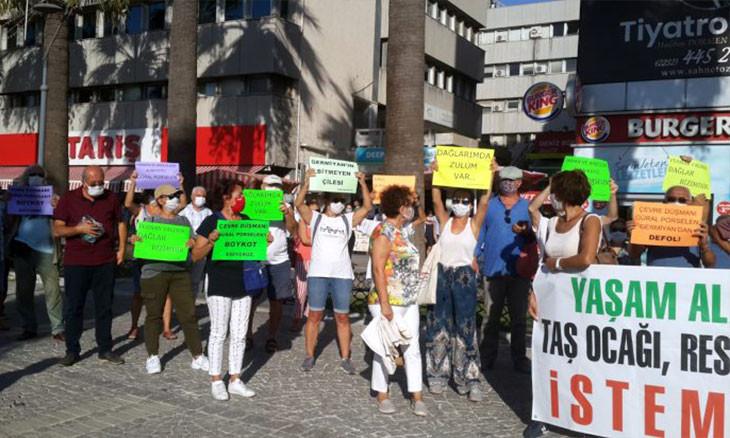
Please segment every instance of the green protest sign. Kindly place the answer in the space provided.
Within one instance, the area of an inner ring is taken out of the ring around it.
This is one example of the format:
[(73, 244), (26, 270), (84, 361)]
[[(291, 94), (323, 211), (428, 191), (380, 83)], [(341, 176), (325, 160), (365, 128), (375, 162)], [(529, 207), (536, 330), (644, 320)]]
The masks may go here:
[(599, 159), (571, 156), (567, 156), (564, 160), (561, 171), (574, 170), (582, 170), (586, 175), (591, 186), (591, 192), (590, 199), (597, 201), (609, 201), (610, 197), (610, 171), (607, 161)]
[(164, 224), (151, 222), (140, 222), (137, 228), (137, 235), (142, 239), (134, 245), (134, 257), (140, 259), (160, 261), (168, 261), (173, 262), (186, 260), (188, 256), (188, 249), (186, 245), (191, 237), (190, 227), (185, 226)]
[(317, 191), (339, 193), (348, 193), (353, 194), (357, 192), (357, 188), (358, 182), (356, 176), (358, 169), (358, 163), (339, 160), (311, 157), (310, 156), (309, 167), (316, 170), (316, 175), (310, 179), (310, 190)]
[(283, 200), (283, 192), (280, 190), (260, 190), (244, 189), (245, 205), (244, 214), (251, 219), (259, 220), (278, 221), (283, 220), (283, 213), (279, 210), (281, 201)]
[(268, 221), (249, 220), (233, 221), (229, 221), (219, 220), (217, 226), (220, 236), (214, 245), (212, 256), (212, 260), (235, 260), (237, 261), (248, 260), (262, 261), (267, 259), (267, 237), (269, 229), (269, 225)]

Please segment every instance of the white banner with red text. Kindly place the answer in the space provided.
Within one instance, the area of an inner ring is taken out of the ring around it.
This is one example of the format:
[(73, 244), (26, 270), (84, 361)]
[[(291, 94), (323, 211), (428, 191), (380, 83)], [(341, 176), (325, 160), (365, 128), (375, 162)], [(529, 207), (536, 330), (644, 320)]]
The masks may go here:
[(532, 348), (533, 420), (588, 434), (609, 437), (730, 437), (730, 280), (730, 270), (594, 265), (579, 273), (549, 273), (542, 267), (533, 284), (538, 302), (539, 318), (533, 325)]
[(163, 136), (161, 128), (143, 128), (141, 129), (113, 129), (101, 131), (75, 131), (69, 132), (69, 165), (129, 165), (138, 161), (151, 162), (161, 162)]

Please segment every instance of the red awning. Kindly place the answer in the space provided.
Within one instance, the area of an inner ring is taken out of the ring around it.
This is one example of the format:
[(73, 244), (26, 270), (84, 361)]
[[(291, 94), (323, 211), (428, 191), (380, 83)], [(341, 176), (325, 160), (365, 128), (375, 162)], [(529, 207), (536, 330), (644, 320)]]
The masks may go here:
[(13, 180), (21, 176), (26, 166), (0, 166), (0, 188), (5, 189), (9, 186), (13, 184)]
[[(254, 173), (262, 170), (265, 166), (197, 166), (197, 184), (206, 188), (209, 192), (213, 190), (217, 182), (223, 179), (235, 179), (243, 182), (245, 188), (255, 189), (260, 187), (261, 183), (267, 175)], [(284, 187), (284, 192), (291, 192), (299, 183), (288, 179), (283, 179)]]

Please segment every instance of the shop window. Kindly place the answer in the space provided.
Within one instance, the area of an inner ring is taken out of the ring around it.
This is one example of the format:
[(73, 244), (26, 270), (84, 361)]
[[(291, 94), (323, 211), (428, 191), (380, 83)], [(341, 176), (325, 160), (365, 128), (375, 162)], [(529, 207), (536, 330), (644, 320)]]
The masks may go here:
[(552, 29), (552, 36), (555, 37), (561, 37), (565, 35), (565, 23), (561, 22), (559, 23), (555, 23), (551, 25)]
[(134, 5), (129, 8), (127, 14), (125, 26), (126, 34), (140, 34), (144, 31), (143, 26), (143, 5)]
[(244, 18), (244, 0), (225, 0), (225, 21), (235, 20), (239, 20)]
[(519, 76), (520, 72), (520, 64), (518, 63), (510, 63), (509, 65), (508, 63), (509, 69), (509, 76)]
[(533, 75), (535, 71), (534, 64), (532, 63), (523, 63), (521, 66), (522, 71), (522, 75)]
[(562, 73), (563, 71), (563, 61), (561, 60), (553, 60), (549, 62), (549, 69), (550, 73)]
[(579, 22), (577, 21), (572, 21), (567, 23), (567, 27), (566, 32), (567, 35), (577, 35), (579, 32)]
[(150, 31), (165, 30), (165, 17), (166, 7), (165, 2), (154, 2), (149, 4), (148, 30)]
[(271, 15), (271, 0), (251, 0), (252, 2), (251, 14), (251, 18), (257, 19), (259, 18), (266, 17)]
[(199, 0), (199, 24), (212, 23), (216, 22), (216, 0)]
[(571, 59), (566, 59), (565, 64), (565, 71), (569, 73), (571, 72), (575, 72), (576, 70), (577, 63), (577, 59), (573, 58)]
[(122, 98), (123, 101), (128, 102), (133, 101), (137, 101), (141, 100), (142, 96), (142, 88), (139, 86), (128, 86), (123, 89)]

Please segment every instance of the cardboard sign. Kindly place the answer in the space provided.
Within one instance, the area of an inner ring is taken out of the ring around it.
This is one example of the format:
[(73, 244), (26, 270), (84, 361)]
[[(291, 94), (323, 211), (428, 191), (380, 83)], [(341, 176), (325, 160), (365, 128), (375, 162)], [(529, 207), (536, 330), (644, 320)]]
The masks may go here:
[(178, 175), (179, 173), (179, 163), (135, 162), (135, 169), (138, 174), (136, 187), (140, 189), (154, 189), (160, 186), (169, 184), (176, 188), (180, 188)]
[(437, 146), (436, 157), (438, 165), (438, 171), (433, 174), (433, 185), (439, 186), (472, 189), (488, 190), (492, 185), (492, 176), (491, 165), (495, 150), (474, 148), (443, 146)]
[(676, 156), (670, 156), (668, 165), (663, 185), (663, 191), (666, 191), (670, 188), (676, 186), (683, 186), (689, 189), (692, 196), (703, 194), (709, 199), (711, 196), (711, 186), (710, 167), (705, 163), (695, 160), (688, 163)]
[(283, 213), (279, 210), (281, 201), (283, 200), (283, 192), (280, 190), (260, 190), (244, 189), (245, 205), (244, 212), (250, 219), (261, 220), (278, 221), (283, 220)]
[(633, 219), (636, 224), (631, 236), (631, 244), (655, 246), (691, 247), (698, 245), (698, 238), (691, 235), (701, 225), (703, 208), (699, 206), (690, 206), (636, 201), (633, 205)]
[(266, 260), (267, 256), (267, 236), (269, 229), (269, 223), (266, 221), (246, 220), (236, 221), (230, 221), (218, 220), (217, 230), (221, 233), (219, 239), (215, 242), (212, 257), (213, 260), (230, 260), (241, 261), (246, 260), (259, 261)]
[(354, 162), (313, 157), (310, 157), (309, 167), (316, 170), (317, 174), (310, 181), (310, 190), (314, 191), (338, 193), (348, 193), (353, 194), (357, 192), (358, 181), (355, 175), (358, 170), (358, 165)]
[(578, 170), (582, 170), (586, 175), (591, 186), (591, 190), (590, 199), (597, 201), (610, 201), (610, 172), (608, 164), (606, 160), (571, 156), (567, 156), (564, 160), (561, 171)]
[(53, 214), (53, 209), (51, 205), (51, 200), (53, 196), (52, 186), (9, 186), (10, 199), (7, 207), (9, 215), (42, 215), (49, 216)]
[(138, 242), (134, 245), (134, 257), (139, 259), (163, 261), (184, 261), (187, 259), (189, 250), (186, 245), (191, 237), (191, 231), (189, 227), (183, 226), (141, 221), (138, 225), (137, 234), (142, 240)]
[(392, 185), (399, 185), (406, 186), (415, 191), (415, 185), (416, 179), (415, 175), (373, 175), (373, 189), (372, 193), (373, 199), (373, 203), (378, 204), (380, 203), (380, 195), (385, 188)]

